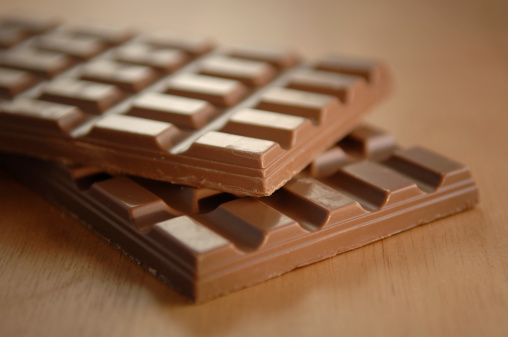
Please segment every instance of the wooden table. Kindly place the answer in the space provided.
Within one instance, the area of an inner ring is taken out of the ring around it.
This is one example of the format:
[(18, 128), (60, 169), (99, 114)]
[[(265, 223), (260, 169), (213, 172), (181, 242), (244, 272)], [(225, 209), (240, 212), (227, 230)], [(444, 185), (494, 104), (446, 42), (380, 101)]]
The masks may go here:
[(396, 82), (395, 93), (369, 116), (368, 121), (392, 132), (403, 145), (422, 144), (470, 166), (481, 191), (481, 204), (473, 210), (435, 222), (304, 268), (202, 305), (192, 305), (75, 220), (5, 174), (0, 173), (0, 336), (285, 336), (508, 336), (508, 88), (508, 1), (425, 1), (349, 2), (342, 4), (332, 1), (260, 1), (248, 4), (238, 1), (190, 1), (180, 4), (154, 0), (132, 1), (89, 0), (73, 4), (63, 0), (3, 0), (1, 9), (4, 13), (20, 10), (63, 18), (69, 22), (96, 21), (149, 29), (177, 30), (210, 35), (225, 44), (248, 42), (297, 47), (308, 59), (329, 52), (378, 57), (387, 61), (392, 67)]

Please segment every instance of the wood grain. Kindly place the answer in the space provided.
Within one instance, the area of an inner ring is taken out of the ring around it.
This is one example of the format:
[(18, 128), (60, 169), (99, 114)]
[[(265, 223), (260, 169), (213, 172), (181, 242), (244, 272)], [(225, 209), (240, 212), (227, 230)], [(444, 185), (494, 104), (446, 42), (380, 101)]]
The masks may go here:
[(470, 166), (481, 191), (481, 204), (473, 210), (429, 224), (310, 266), (202, 305), (192, 305), (79, 223), (26, 188), (0, 172), (0, 336), (318, 336), (508, 336), (508, 288), (508, 95), (508, 2), (502, 1), (403, 2), (266, 1), (247, 3), (235, 1), (190, 1), (186, 2), (91, 0), (71, 4), (62, 0), (2, 0), (3, 13), (19, 11), (60, 17), (67, 22), (95, 21), (151, 29), (165, 29), (209, 34), (224, 44), (250, 42), (297, 47), (308, 59), (329, 52), (380, 57), (392, 66), (397, 88), (389, 100), (369, 116), (369, 121), (392, 132), (403, 145), (422, 144)]

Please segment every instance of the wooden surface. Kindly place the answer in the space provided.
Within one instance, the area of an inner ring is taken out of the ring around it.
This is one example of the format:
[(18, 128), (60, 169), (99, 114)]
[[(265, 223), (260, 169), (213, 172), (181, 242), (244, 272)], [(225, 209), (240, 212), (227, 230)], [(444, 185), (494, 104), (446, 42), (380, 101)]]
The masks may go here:
[(508, 59), (508, 1), (348, 1), (342, 4), (334, 1), (262, 1), (245, 4), (241, 1), (189, 1), (182, 3), (155, 0), (129, 1), (88, 0), (74, 3), (62, 0), (2, 0), (0, 10), (7, 12), (20, 11), (56, 16), (71, 21), (94, 21), (150, 29), (163, 29), (208, 34), (224, 44), (251, 42), (297, 47), (308, 59), (329, 52), (378, 57), (392, 66), (396, 82), (395, 93), (369, 116), (369, 121), (392, 132), (404, 146), (420, 144), (447, 155), (471, 167), (481, 192), (481, 204), (473, 210), (414, 229), (365, 247), (295, 271), (274, 279), (202, 305), (192, 305), (63, 212), (0, 172), (0, 336), (312, 336), (508, 336), (508, 328)]

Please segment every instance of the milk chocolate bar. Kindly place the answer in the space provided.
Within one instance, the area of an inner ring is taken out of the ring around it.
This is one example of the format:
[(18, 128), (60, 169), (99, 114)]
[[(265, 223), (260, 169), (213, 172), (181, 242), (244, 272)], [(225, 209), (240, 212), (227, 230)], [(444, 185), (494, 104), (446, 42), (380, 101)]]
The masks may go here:
[(71, 163), (98, 167), (113, 174), (127, 174), (164, 181), (213, 189), (239, 195), (262, 196), (270, 195), (304, 168), (318, 155), (353, 129), (369, 109), (387, 95), (390, 87), (390, 74), (386, 66), (379, 62), (339, 56), (328, 57), (316, 62), (302, 62), (292, 50), (243, 46), (217, 49), (210, 39), (169, 34), (134, 34), (128, 30), (98, 26), (62, 27), (51, 22), (34, 22), (12, 18), (0, 20), (0, 31), (8, 36), (13, 28), (25, 32), (18, 38), (11, 37), (0, 55), (0, 104), (0, 150), (24, 154)]
[(202, 302), (263, 281), (297, 268), (367, 244), (422, 224), (469, 209), (478, 202), (478, 192), (469, 168), (423, 147), (400, 148), (391, 136), (373, 127), (365, 126), (357, 129), (334, 147), (319, 156), (307, 169), (269, 197), (240, 197), (210, 189), (176, 185), (137, 177), (113, 176), (96, 168), (80, 166), (65, 167), (54, 163), (26, 157), (0, 156), (0, 162), (23, 181), (74, 215), (116, 245), (159, 278), (193, 301)]

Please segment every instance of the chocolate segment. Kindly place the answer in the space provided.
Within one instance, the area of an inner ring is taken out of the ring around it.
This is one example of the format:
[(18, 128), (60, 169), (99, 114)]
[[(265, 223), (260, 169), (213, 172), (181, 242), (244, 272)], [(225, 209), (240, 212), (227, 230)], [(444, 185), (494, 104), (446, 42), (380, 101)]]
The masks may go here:
[(255, 167), (262, 168), (266, 167), (276, 159), (282, 155), (283, 151), (277, 143), (271, 141), (254, 138), (240, 136), (214, 131), (207, 133), (198, 139), (185, 154), (189, 156), (231, 164), (250, 167)]
[(263, 201), (284, 213), (299, 221), (302, 225), (310, 230), (315, 230), (328, 225), (337, 223), (345, 218), (353, 218), (366, 213), (359, 203), (329, 186), (310, 177), (296, 177), (270, 198), (264, 198)]
[(218, 191), (205, 188), (197, 188), (189, 186), (173, 184), (170, 183), (135, 177), (136, 182), (148, 189), (174, 208), (184, 213), (206, 213), (216, 208), (221, 204), (227, 201), (235, 199), (236, 197), (232, 195)]
[(223, 204), (213, 211), (197, 218), (211, 226), (224, 236), (229, 238), (235, 242), (237, 246), (244, 250), (248, 250), (258, 249), (262, 246), (269, 246), (275, 244), (279, 244), (305, 234), (306, 232), (297, 222), (257, 199), (251, 198), (241, 198)]
[(307, 168), (308, 172), (314, 177), (320, 178), (329, 176), (336, 172), (345, 164), (352, 161), (351, 156), (347, 153), (340, 147), (335, 146), (323, 153), (317, 156), (311, 164)]
[[(9, 156), (0, 157), (0, 162), (12, 172), (55, 202), (66, 208), (98, 232), (119, 246), (139, 263), (192, 301), (202, 302), (266, 280), (294, 269), (364, 245), (428, 222), (469, 209), (477, 203), (478, 191), (468, 168), (450, 159), (420, 147), (405, 149), (392, 149), (387, 158), (379, 160), (345, 148), (339, 143), (336, 148), (342, 149), (342, 154), (332, 150), (327, 156), (348, 154), (347, 158), (335, 173), (323, 178), (313, 178), (308, 170), (299, 175), (271, 196), (260, 198), (227, 196), (216, 191), (175, 185), (142, 179), (133, 179), (122, 176), (100, 176), (96, 169), (68, 168), (40, 160)], [(374, 132), (366, 132), (369, 127), (365, 125), (363, 142), (371, 143), (380, 137)], [(211, 208), (200, 208), (197, 203), (214, 197)], [(76, 183), (85, 181), (88, 173), (88, 185)]]
[[(154, 227), (153, 231), (148, 235), (162, 247), (173, 246), (175, 265), (179, 262), (194, 273), (204, 268), (209, 268), (221, 262), (226, 259), (236, 257), (240, 254), (235, 248), (233, 244), (224, 238), (195, 220), (187, 216), (182, 216), (157, 223)], [(182, 288), (186, 286), (183, 281)]]
[(28, 38), (30, 34), (24, 28), (16, 27), (2, 26), (0, 22), (0, 49), (5, 48), (9, 48), (14, 46), (19, 43)]
[(28, 32), (33, 35), (40, 34), (44, 33), (56, 27), (57, 25), (57, 21), (53, 19), (49, 18), (32, 17), (28, 16), (22, 16), (18, 15), (16, 16), (7, 16), (0, 19), (0, 26), (3, 27), (19, 28), (24, 30)]
[(308, 170), (311, 175), (318, 178), (330, 176), (342, 168), (345, 164), (360, 160), (362, 158), (366, 158), (378, 160), (386, 159), (390, 155), (397, 149), (397, 145), (393, 136), (383, 130), (374, 127), (370, 125), (364, 125), (357, 128), (346, 137), (340, 141), (339, 146), (336, 146), (317, 156), (312, 163), (308, 166)]
[(312, 127), (310, 120), (300, 117), (260, 110), (254, 109), (245, 109), (239, 111), (231, 117), (222, 131), (250, 137), (258, 137), (276, 142), (285, 148), (289, 148), (295, 145), (304, 139)]
[(167, 151), (171, 146), (174, 140), (178, 138), (179, 131), (176, 127), (169, 123), (122, 115), (108, 115), (96, 122), (90, 132), (86, 137), (90, 142), (102, 141), (115, 143), (121, 146), (131, 146), (144, 148), (154, 150), (162, 150)]
[(299, 61), (299, 57), (294, 51), (287, 49), (268, 47), (261, 47), (245, 45), (243, 45), (232, 47), (228, 54), (238, 58), (242, 58), (250, 60), (261, 61), (267, 62), (278, 68), (287, 68), (295, 66)]
[(262, 86), (268, 83), (275, 75), (275, 69), (267, 63), (238, 59), (222, 56), (216, 56), (204, 60), (200, 65), (200, 74), (209, 75), (237, 80), (248, 86)]
[(205, 37), (188, 36), (164, 33), (152, 33), (142, 37), (141, 41), (146, 44), (161, 48), (173, 48), (181, 50), (195, 57), (206, 53), (210, 51), (214, 48), (214, 43), (209, 39)]
[(117, 103), (123, 98), (123, 94), (115, 87), (111, 85), (97, 83), (69, 78), (62, 78), (49, 83), (44, 87), (40, 99), (57, 103), (74, 105), (80, 108), (84, 111), (94, 114), (100, 114)]
[(117, 45), (121, 44), (125, 42), (133, 37), (133, 33), (126, 29), (107, 25), (97, 24), (83, 24), (85, 25), (76, 26), (71, 29), (72, 34), (79, 37), (81, 36), (95, 38), (99, 39), (104, 42), (110, 45)]
[(177, 96), (158, 93), (147, 93), (138, 97), (133, 103), (131, 108), (127, 114), (129, 115), (147, 118), (171, 123), (186, 128), (198, 129), (204, 126), (212, 117), (215, 109), (212, 105), (205, 101)]
[(28, 47), (26, 48), (10, 50), (0, 57), (0, 63), (2, 66), (20, 70), (30, 71), (36, 75), (46, 78), (53, 78), (73, 65), (72, 59), (65, 55), (58, 53), (50, 52), (34, 49)]
[(48, 132), (68, 137), (71, 130), (82, 123), (87, 120), (88, 116), (74, 106), (59, 104), (26, 98), (22, 98), (15, 101), (6, 103), (0, 106), (0, 120), (18, 128), (30, 130), (31, 133), (40, 133), (44, 134)]
[(375, 163), (367, 162), (360, 162), (346, 166), (335, 174), (333, 177), (328, 179), (328, 183), (357, 198), (366, 209), (377, 209), (398, 203), (401, 200), (405, 200), (423, 193), (417, 187), (415, 183), (397, 174), (390, 170)]
[(114, 50), (114, 59), (120, 62), (146, 66), (165, 73), (169, 73), (181, 67), (188, 59), (182, 51), (175, 49), (167, 48), (161, 49), (138, 43), (139, 44), (132, 44), (121, 47)]
[(363, 77), (370, 83), (378, 83), (379, 79), (381, 78), (384, 66), (381, 63), (368, 60), (363, 60), (355, 58), (333, 55), (322, 58), (317, 64), (316, 67), (317, 69)]
[(189, 74), (182, 74), (169, 79), (166, 91), (167, 93), (192, 98), (202, 99), (221, 106), (232, 106), (240, 102), (240, 101), (247, 93), (246, 89), (240, 82), (232, 80), (216, 78), (208, 76)]
[(309, 70), (304, 70), (291, 75), (288, 87), (289, 88), (314, 92), (338, 97), (343, 103), (348, 103), (356, 96), (356, 92), (362, 90), (365, 84), (361, 77), (350, 76), (323, 71)]
[(39, 37), (36, 44), (39, 49), (62, 53), (76, 58), (80, 60), (87, 60), (103, 51), (107, 48), (107, 45), (98, 38), (81, 36), (74, 36), (67, 33), (59, 32), (44, 35)]
[(36, 78), (29, 73), (28, 72), (11, 69), (0, 67), (0, 98), (12, 98), (16, 96), (31, 87), (35, 85), (37, 82)]
[(143, 232), (150, 230), (153, 224), (168, 218), (171, 214), (170, 208), (160, 199), (149, 191), (125, 177), (115, 177), (111, 179), (93, 184), (89, 192), (95, 203), (100, 204), (98, 207), (103, 207), (114, 213), (124, 221), (131, 224), (136, 231)]
[(138, 92), (145, 88), (156, 80), (159, 76), (151, 69), (144, 66), (128, 65), (110, 60), (98, 60), (87, 64), (81, 69), (81, 78), (85, 80), (115, 85), (119, 88), (129, 92)]
[(279, 88), (274, 88), (264, 94), (256, 108), (263, 110), (267, 110), (305, 117), (311, 119), (317, 123), (322, 123), (327, 120), (330, 116), (338, 111), (340, 107), (339, 101), (335, 98), (328, 95), (316, 94), (298, 90)]
[(386, 160), (385, 164), (403, 174), (415, 180), (422, 189), (427, 190), (434, 190), (441, 187), (445, 187), (458, 181), (470, 178), (470, 172), (461, 165), (440, 155), (420, 147), (414, 147), (403, 151), (399, 151)]
[(370, 126), (361, 126), (356, 129), (343, 140), (341, 142), (341, 147), (347, 150), (349, 154), (372, 158), (373, 157), (381, 159), (382, 158), (393, 152), (397, 145), (394, 137), (383, 130), (377, 129)]

